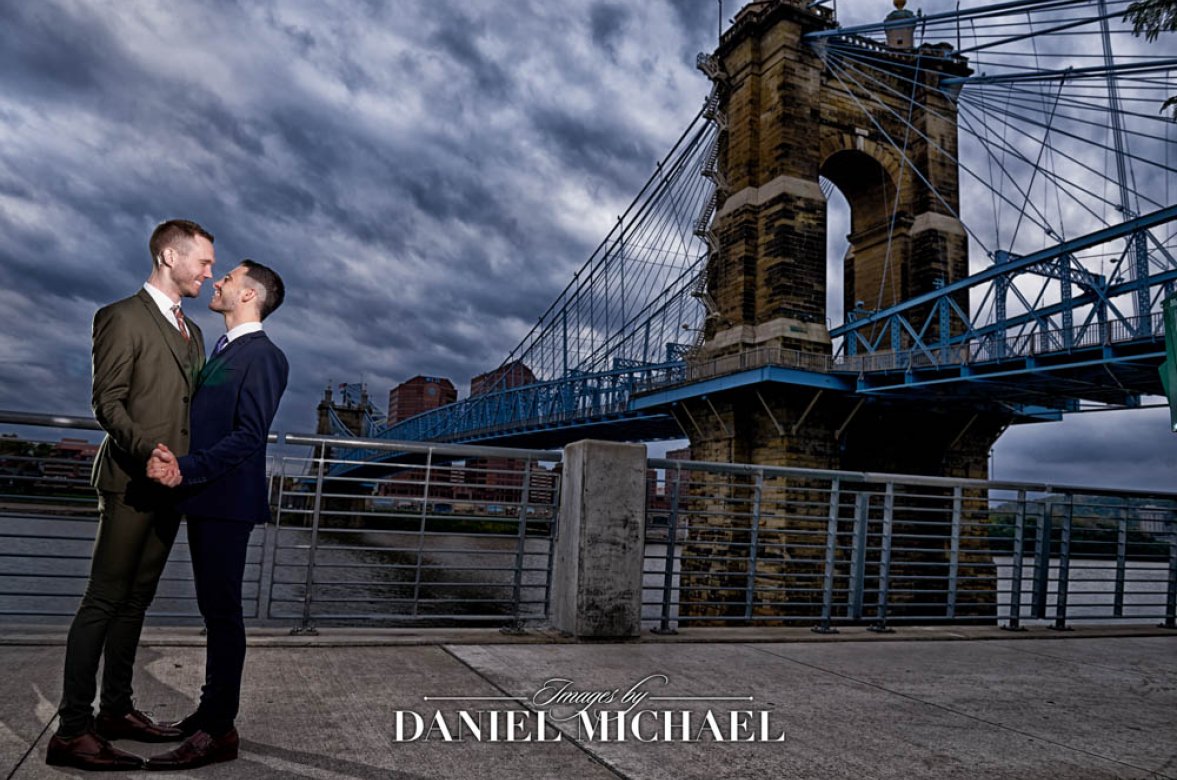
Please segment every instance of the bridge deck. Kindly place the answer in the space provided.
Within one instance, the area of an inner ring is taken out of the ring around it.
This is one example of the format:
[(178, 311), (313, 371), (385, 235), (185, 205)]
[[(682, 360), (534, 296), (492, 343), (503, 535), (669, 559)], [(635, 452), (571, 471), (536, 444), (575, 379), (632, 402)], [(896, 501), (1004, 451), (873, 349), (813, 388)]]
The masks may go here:
[[(1040, 627), (1018, 635), (980, 626), (907, 630), (883, 637), (852, 629), (828, 639), (801, 629), (692, 629), (674, 637), (624, 644), (570, 644), (540, 633), (514, 639), (492, 631), (339, 633), (309, 639), (254, 631), (239, 726), (243, 738), (241, 759), (201, 770), (200, 777), (428, 778), (475, 777), (690, 778), (808, 777), (921, 778), (1073, 777), (1094, 778), (1177, 777), (1177, 636), (1144, 629), (1087, 627), (1064, 635)], [(572, 679), (580, 690), (621, 689), (658, 672), (670, 682), (651, 696), (754, 696), (754, 702), (645, 702), (644, 708), (723, 712), (768, 709), (779, 743), (639, 743), (580, 739), (529, 743), (420, 741), (395, 743), (392, 735), (396, 710), (523, 709), (510, 701), (424, 702), (424, 696), (517, 696), (528, 699), (553, 677)], [(0, 771), (13, 778), (59, 777), (42, 762), (60, 686), (63, 636), (21, 633), (9, 627), (0, 643)], [(195, 629), (148, 632), (136, 679), (139, 706), (165, 718), (187, 714), (201, 678), (203, 650)], [(149, 754), (160, 747), (123, 742), (122, 747)]]

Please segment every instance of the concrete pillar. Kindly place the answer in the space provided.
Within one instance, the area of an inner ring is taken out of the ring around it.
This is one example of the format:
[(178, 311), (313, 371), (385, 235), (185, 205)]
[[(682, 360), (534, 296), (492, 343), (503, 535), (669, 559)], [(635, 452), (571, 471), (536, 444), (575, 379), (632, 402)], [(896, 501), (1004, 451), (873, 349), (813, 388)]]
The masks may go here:
[(564, 450), (564, 466), (553, 576), (551, 621), (556, 629), (579, 638), (637, 637), (640, 631), (646, 485), (646, 445), (587, 440), (568, 445)]

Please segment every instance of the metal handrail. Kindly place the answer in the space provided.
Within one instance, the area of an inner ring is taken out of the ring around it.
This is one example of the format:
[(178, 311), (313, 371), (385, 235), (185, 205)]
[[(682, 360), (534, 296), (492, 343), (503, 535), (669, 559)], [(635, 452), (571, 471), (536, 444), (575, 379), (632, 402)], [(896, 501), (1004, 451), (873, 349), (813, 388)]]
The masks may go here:
[[(829, 631), (838, 622), (871, 622), (880, 631), (893, 621), (1005, 621), (1013, 628), (1023, 620), (1093, 620), (1090, 607), (1102, 598), (1082, 588), (1101, 582), (1115, 619), (1161, 619), (1174, 628), (1177, 616), (1177, 491), (1138, 491), (1068, 485), (673, 460), (653, 457), (642, 465), (648, 490), (643, 604), (648, 622), (668, 631), (679, 623), (807, 621)], [(259, 528), (252, 548), (260, 550), (247, 577), (247, 612), (255, 618), (312, 631), (317, 623), (366, 624), (458, 622), (514, 626), (549, 615), (562, 480), (559, 451), (287, 434), (270, 440), (312, 449), (309, 455), (270, 458), (274, 523)], [(62, 598), (74, 598), (85, 579), (86, 541), (93, 539), (94, 500), (83, 479), (59, 479), (28, 464), (54, 459), (8, 455), (0, 576), (0, 615), (66, 616)], [(190, 576), (170, 565), (155, 617), (193, 617)], [(425, 455), (425, 462), (346, 461), (331, 453), (364, 450)], [(0, 412), (0, 421), (56, 426), (84, 418)], [(332, 473), (332, 466), (360, 463), (366, 468), (348, 477)]]
[(900, 482), (904, 484), (944, 488), (958, 487), (982, 490), (1039, 493), (1067, 492), (1095, 496), (1110, 496), (1177, 501), (1177, 491), (1141, 491), (1062, 484), (927, 476), (881, 472), (863, 472), (747, 464), (734, 464), (699, 461), (687, 461), (650, 458), (649, 467), (656, 469), (678, 469), (749, 475), (761, 473), (774, 476), (809, 478), (837, 478), (849, 481), (877, 483)]
[(285, 434), (282, 438), (283, 443), (293, 445), (328, 446), (345, 450), (370, 450), (426, 454), (434, 453), (475, 457), (501, 457), (557, 461), (561, 460), (563, 454), (559, 451), (452, 444), (365, 438), (350, 438), (335, 436), (304, 434)]
[(889, 622), (994, 622), (1016, 631), (1024, 620), (1045, 621), (1060, 629), (1075, 621), (1160, 622), (1165, 628), (1177, 628), (1177, 493), (1132, 491), (1024, 483), (652, 459), (647, 464), (656, 476), (647, 480), (647, 522), (642, 605), (645, 625), (658, 632), (672, 632), (681, 624), (803, 623), (830, 633), (836, 623), (869, 623), (872, 630), (887, 631)]
[(56, 415), (7, 410), (0, 410), (0, 424), (11, 424), (41, 427), (93, 430), (102, 430), (98, 422), (92, 417)]
[[(0, 410), (0, 424), (6, 424), (59, 429), (70, 429), (100, 431), (104, 430), (98, 421), (92, 417), (57, 415), (11, 410)], [(279, 443), (280, 433), (271, 432), (268, 436), (267, 440), (269, 444)]]
[[(274, 522), (256, 528), (245, 581), (245, 616), (267, 624), (296, 622), (299, 633), (313, 631), (316, 622), (379, 623), (412, 621), (483, 622), (515, 626), (546, 616), (550, 599), (552, 550), (559, 482), (560, 451), (404, 442), (316, 435), (270, 433), (269, 443), (311, 448), (308, 457), (269, 457), (267, 465)], [(0, 556), (0, 614), (25, 618), (69, 617), (87, 579), (85, 563), (96, 531), (97, 501), (87, 479), (91, 457), (34, 456), (32, 449), (1, 457), (5, 468), (0, 477), (5, 554)], [(192, 577), (180, 554), (169, 564), (149, 617), (172, 619), (196, 619)], [(329, 467), (349, 462), (331, 454), (357, 448), (400, 453), (428, 453), (435, 466), (422, 480), (411, 463), (366, 463), (364, 479), (332, 475)], [(0, 423), (52, 429), (102, 430), (92, 418), (0, 410)], [(419, 580), (407, 615), (405, 597), (397, 587), (407, 569)], [(69, 480), (55, 473), (64, 465), (72, 469)]]

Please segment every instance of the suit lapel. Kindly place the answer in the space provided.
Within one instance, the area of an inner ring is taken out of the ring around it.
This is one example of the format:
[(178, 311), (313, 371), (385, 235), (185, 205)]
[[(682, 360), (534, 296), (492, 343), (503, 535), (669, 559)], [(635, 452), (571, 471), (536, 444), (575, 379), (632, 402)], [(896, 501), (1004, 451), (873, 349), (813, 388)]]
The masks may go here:
[(184, 362), (175, 338), (172, 337), (172, 332), (177, 330), (164, 316), (149, 293), (145, 289), (140, 289), (136, 296), (145, 307), (149, 316), (158, 328), (160, 336), (168, 347), (182, 373), (186, 376), (188, 383), (192, 384), (193, 377), (185, 367)]
[(208, 377), (219, 369), (224, 367), (243, 347), (247, 343), (265, 334), (263, 331), (255, 331), (239, 337), (230, 342), (222, 351), (206, 361), (199, 377), (198, 385), (203, 384)]

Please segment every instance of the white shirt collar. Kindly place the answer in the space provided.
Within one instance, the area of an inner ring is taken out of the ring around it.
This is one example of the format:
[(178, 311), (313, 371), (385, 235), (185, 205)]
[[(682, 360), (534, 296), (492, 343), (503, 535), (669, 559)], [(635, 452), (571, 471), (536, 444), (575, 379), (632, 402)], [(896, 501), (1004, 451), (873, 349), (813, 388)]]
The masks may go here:
[(170, 316), (172, 312), (172, 307), (179, 304), (179, 301), (173, 301), (163, 292), (149, 283), (144, 282), (143, 289), (147, 291), (161, 311), (166, 316)]
[(243, 323), (229, 330), (226, 334), (227, 342), (229, 343), (242, 336), (251, 333), (263, 330), (263, 324), (259, 321)]
[(151, 297), (166, 320), (179, 330), (179, 325), (172, 308), (180, 304), (176, 301), (173, 301), (163, 292), (149, 283), (144, 282), (143, 288)]

